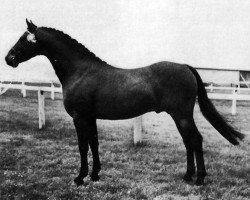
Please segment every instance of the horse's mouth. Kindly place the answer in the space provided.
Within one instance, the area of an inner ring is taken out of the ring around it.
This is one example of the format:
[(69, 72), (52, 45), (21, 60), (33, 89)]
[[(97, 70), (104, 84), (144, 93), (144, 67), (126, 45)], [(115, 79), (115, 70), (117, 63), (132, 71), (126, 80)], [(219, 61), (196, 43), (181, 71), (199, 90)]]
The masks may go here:
[(14, 68), (18, 67), (18, 62), (12, 62), (11, 64), (7, 64), (10, 66)]
[(14, 68), (16, 68), (17, 67), (19, 63), (13, 60), (10, 64), (7, 64)]
[(17, 67), (19, 63), (17, 62), (13, 62), (13, 64), (11, 65), (14, 69), (15, 68)]

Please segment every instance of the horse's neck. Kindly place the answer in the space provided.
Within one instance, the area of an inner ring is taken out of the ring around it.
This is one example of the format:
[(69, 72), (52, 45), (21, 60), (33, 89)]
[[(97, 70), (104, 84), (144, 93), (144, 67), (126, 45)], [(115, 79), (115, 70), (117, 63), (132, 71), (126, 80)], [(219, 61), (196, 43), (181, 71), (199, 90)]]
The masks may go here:
[(54, 49), (52, 48), (48, 51), (46, 51), (45, 56), (48, 58), (52, 65), (54, 69), (56, 74), (58, 77), (60, 81), (63, 86), (69, 82), (75, 75), (76, 74), (78, 69), (77, 68), (76, 62), (78, 61), (76, 57), (75, 55), (74, 57), (74, 52), (71, 52), (67, 51), (63, 53), (58, 52)]
[(102, 62), (102, 61), (95, 57), (89, 52), (87, 51), (86, 56), (83, 51), (79, 53), (79, 49), (75, 48), (72, 48), (61, 41), (53, 40), (53, 38), (47, 37), (50, 39), (42, 40), (41, 38), (41, 42), (43, 47), (43, 55), (45, 55), (50, 61), (59, 79), (63, 86), (67, 84), (67, 83), (71, 83), (72, 79), (76, 78), (85, 71), (89, 70), (90, 66), (93, 68), (93, 65), (89, 65), (90, 62), (97, 63)]

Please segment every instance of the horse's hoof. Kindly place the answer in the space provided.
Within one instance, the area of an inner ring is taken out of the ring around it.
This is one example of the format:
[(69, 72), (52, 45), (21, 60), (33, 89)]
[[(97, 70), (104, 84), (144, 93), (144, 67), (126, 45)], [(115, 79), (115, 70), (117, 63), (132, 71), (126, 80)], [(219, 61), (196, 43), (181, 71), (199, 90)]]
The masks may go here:
[(91, 180), (95, 182), (95, 181), (99, 181), (100, 179), (99, 175), (97, 174), (91, 174), (90, 176)]
[(84, 183), (82, 178), (76, 177), (74, 180), (74, 181), (78, 188), (80, 185), (84, 185), (82, 184)]
[(196, 186), (200, 186), (204, 185), (204, 179), (200, 179), (198, 178), (195, 183)]
[(183, 177), (183, 180), (186, 182), (190, 182), (194, 179), (192, 179), (192, 175), (185, 174)]

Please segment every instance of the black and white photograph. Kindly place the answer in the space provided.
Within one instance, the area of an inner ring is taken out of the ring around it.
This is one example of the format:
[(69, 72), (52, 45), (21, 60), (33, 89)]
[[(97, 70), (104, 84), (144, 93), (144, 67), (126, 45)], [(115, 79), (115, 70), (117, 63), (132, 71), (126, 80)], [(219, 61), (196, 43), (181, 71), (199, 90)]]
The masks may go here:
[(0, 200), (162, 200), (250, 200), (250, 1), (242, 0), (156, 0), (35, 0), (2, 0), (0, 4), (0, 178)]

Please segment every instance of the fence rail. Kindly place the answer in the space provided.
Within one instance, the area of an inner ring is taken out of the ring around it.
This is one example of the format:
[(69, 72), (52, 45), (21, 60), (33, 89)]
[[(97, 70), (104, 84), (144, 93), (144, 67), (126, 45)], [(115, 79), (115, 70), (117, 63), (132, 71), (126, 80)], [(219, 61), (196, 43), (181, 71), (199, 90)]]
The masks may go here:
[[(44, 82), (46, 81), (40, 82), (22, 81), (3, 81), (1, 82), (0, 83), (0, 95), (4, 93), (9, 89), (20, 89), (23, 95), (23, 97), (26, 97), (26, 92), (27, 90), (34, 91), (39, 91), (51, 92), (51, 99), (54, 99), (55, 97), (55, 93), (62, 93), (62, 88), (60, 84), (59, 83), (60, 87), (55, 87), (54, 84), (59, 84), (52, 81), (50, 82)], [(39, 86), (27, 85), (24, 83), (41, 83), (50, 84), (50, 86)]]

